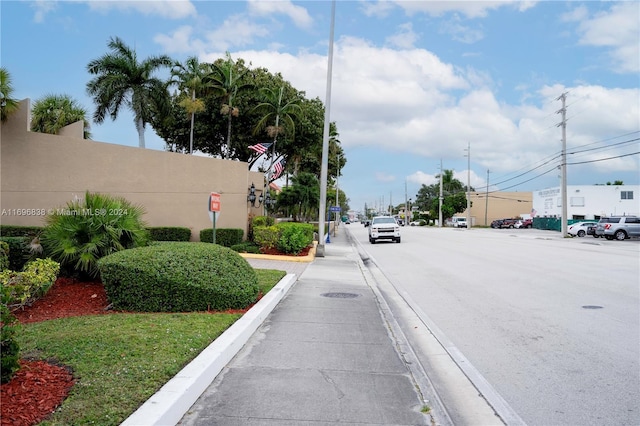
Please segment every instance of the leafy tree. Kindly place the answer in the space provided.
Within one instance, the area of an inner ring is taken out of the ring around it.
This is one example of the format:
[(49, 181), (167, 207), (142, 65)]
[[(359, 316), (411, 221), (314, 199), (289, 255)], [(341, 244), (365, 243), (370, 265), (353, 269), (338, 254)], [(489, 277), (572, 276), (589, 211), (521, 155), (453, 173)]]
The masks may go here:
[(31, 114), (31, 131), (52, 134), (57, 134), (63, 127), (81, 120), (84, 124), (84, 139), (90, 139), (91, 135), (89, 130), (90, 124), (87, 118), (87, 111), (74, 99), (67, 95), (58, 95), (52, 94), (35, 101), (32, 107)]
[(126, 46), (120, 38), (116, 37), (110, 39), (108, 46), (112, 52), (89, 62), (87, 69), (89, 73), (97, 76), (87, 83), (87, 91), (92, 96), (97, 107), (93, 117), (96, 123), (102, 123), (108, 113), (114, 121), (124, 103), (133, 113), (135, 125), (139, 136), (139, 146), (145, 148), (144, 132), (147, 123), (152, 123), (152, 113), (164, 110), (168, 98), (165, 83), (161, 80), (153, 76), (154, 72), (165, 67), (170, 67), (174, 62), (166, 55), (151, 57), (139, 62), (135, 51)]
[(10, 74), (5, 67), (0, 67), (0, 118), (2, 122), (5, 122), (10, 114), (14, 113), (18, 108), (19, 102), (13, 98), (13, 88)]
[[(463, 212), (466, 208), (466, 185), (453, 177), (453, 170), (444, 170), (442, 175), (443, 189), (442, 213), (444, 218), (451, 217), (457, 213)], [(425, 211), (429, 211), (432, 217), (439, 217), (439, 205), (440, 185), (439, 181), (440, 175), (435, 176), (439, 182), (428, 186), (423, 184), (419, 190), (414, 204), (421, 210)], [(475, 191), (472, 187), (470, 191)]]
[(311, 173), (301, 172), (292, 178), (292, 185), (288, 187), (283, 188), (283, 190), (279, 195), (277, 201), (276, 208), (287, 216), (292, 216), (295, 221), (308, 221), (317, 218), (317, 206), (319, 205), (320, 191), (320, 184), (317, 176)]
[(193, 154), (193, 143), (195, 114), (205, 110), (204, 102), (198, 96), (208, 87), (204, 80), (205, 76), (211, 73), (211, 65), (204, 63), (200, 63), (196, 56), (187, 58), (184, 64), (176, 63), (171, 71), (172, 77), (170, 83), (176, 83), (180, 92), (178, 99), (178, 105), (185, 109), (191, 120), (190, 129), (189, 154)]

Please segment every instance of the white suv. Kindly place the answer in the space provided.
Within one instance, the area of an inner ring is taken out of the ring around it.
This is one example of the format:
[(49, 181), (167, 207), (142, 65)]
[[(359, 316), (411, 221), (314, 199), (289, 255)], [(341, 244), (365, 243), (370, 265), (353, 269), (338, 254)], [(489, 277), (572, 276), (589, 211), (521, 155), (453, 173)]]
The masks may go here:
[(390, 216), (378, 216), (373, 218), (369, 227), (369, 240), (371, 244), (375, 244), (376, 241), (384, 239), (389, 239), (398, 243), (401, 243), (400, 227), (394, 218)]

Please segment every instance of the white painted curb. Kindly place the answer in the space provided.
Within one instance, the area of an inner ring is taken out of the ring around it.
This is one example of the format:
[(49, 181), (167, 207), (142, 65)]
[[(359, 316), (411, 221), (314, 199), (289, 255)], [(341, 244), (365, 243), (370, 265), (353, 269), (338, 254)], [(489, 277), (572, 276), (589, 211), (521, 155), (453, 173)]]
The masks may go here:
[(239, 351), (279, 302), (285, 296), (296, 280), (296, 274), (288, 274), (248, 311), (205, 349), (121, 424), (125, 426), (155, 425), (159, 426), (176, 425), (212, 382), (220, 372)]

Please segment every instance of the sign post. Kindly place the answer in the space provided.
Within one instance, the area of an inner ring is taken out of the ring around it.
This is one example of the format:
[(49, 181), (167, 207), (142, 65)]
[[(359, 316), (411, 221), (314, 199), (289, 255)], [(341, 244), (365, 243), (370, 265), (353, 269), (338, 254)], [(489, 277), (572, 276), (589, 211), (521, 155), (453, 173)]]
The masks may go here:
[(220, 213), (221, 207), (220, 194), (215, 192), (211, 192), (209, 199), (209, 214), (211, 218), (212, 222), (212, 240), (213, 244), (216, 244), (216, 220)]
[(335, 221), (336, 223), (334, 225), (334, 234), (333, 232), (334, 238), (336, 235), (336, 229), (338, 222), (338, 215), (341, 211), (341, 206), (330, 206), (330, 212), (334, 212), (335, 216)]

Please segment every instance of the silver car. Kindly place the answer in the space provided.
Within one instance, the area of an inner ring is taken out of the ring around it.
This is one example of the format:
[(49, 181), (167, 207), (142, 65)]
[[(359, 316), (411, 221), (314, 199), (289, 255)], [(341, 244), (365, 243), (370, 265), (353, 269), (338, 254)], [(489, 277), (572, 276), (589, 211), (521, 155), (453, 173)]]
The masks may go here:
[(633, 216), (612, 216), (610, 217), (604, 217), (600, 219), (597, 225), (595, 233), (596, 236), (602, 236), (609, 240), (624, 240), (633, 237), (640, 237), (640, 218)]

